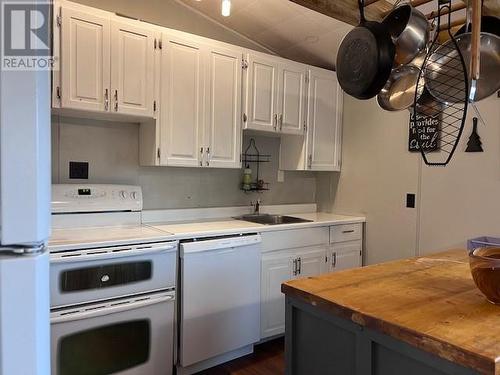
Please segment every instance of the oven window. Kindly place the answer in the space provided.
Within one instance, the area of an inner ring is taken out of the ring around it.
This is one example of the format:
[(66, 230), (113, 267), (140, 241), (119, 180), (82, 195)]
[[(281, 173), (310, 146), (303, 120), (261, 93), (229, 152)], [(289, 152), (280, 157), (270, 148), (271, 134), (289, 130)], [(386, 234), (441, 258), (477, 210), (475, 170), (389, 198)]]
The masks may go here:
[(133, 262), (114, 264), (70, 270), (61, 273), (60, 280), (60, 287), (62, 292), (70, 292), (103, 288), (147, 280), (151, 279), (152, 273), (152, 261), (142, 261), (140, 262)]
[(148, 361), (150, 350), (150, 320), (137, 320), (104, 326), (66, 336), (60, 340), (58, 360), (59, 375), (105, 375), (123, 371), (144, 363)]

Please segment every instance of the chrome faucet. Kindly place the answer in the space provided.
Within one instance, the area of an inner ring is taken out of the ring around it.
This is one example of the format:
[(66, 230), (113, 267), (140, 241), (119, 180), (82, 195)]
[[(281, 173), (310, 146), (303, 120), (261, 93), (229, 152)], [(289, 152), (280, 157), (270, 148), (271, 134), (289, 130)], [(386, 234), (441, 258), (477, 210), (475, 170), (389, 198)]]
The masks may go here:
[(251, 202), (252, 207), (254, 208), (254, 212), (252, 212), (256, 215), (259, 215), (260, 213), (260, 209), (261, 201), (262, 200), (258, 199), (254, 202)]

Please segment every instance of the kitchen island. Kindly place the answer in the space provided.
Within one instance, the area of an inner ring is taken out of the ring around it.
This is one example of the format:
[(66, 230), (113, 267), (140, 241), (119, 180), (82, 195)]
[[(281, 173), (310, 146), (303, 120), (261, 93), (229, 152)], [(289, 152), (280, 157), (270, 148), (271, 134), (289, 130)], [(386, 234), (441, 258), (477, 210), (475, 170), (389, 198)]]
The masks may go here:
[(287, 375), (337, 374), (376, 375), (500, 374), (500, 307), (489, 303), (476, 287), (470, 273), (466, 250), (453, 250), (428, 256), (397, 261), (313, 277), (293, 280), (282, 284), (282, 290), (286, 296), (286, 357)]

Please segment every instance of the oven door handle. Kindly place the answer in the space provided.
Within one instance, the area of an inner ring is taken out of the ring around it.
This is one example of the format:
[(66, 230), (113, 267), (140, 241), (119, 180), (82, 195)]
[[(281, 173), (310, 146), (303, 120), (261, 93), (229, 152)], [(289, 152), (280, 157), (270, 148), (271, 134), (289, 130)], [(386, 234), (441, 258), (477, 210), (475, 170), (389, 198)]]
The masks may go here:
[(173, 301), (175, 300), (175, 292), (170, 292), (170, 293), (152, 298), (146, 299), (140, 299), (132, 302), (124, 301), (117, 301), (94, 305), (86, 309), (82, 308), (80, 311), (76, 308), (73, 313), (70, 308), (65, 310), (71, 310), (63, 315), (59, 312), (51, 313), (50, 323), (53, 324), (64, 323), (108, 315), (140, 308), (164, 302)]
[(96, 260), (116, 259), (140, 255), (152, 255), (164, 252), (172, 252), (177, 250), (177, 243), (172, 244), (153, 247), (145, 247), (133, 248), (129, 250), (123, 250), (117, 251), (117, 249), (111, 249), (101, 250), (97, 249), (78, 251), (73, 251), (69, 253), (57, 253), (51, 254), (50, 261), (52, 263), (72, 263)]

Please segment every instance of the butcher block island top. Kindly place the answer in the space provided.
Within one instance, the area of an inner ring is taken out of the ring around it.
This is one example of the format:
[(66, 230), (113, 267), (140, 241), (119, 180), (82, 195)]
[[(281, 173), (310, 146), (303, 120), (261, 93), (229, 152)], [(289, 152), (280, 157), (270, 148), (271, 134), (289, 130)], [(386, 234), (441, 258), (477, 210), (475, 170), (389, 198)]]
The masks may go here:
[(484, 374), (500, 374), (500, 307), (489, 303), (474, 284), (469, 268), (468, 257), (466, 250), (452, 250), (443, 253), (391, 262), (314, 277), (293, 280), (282, 284), (282, 290), (289, 298), (301, 300), (309, 305), (397, 339), (425, 351)]

